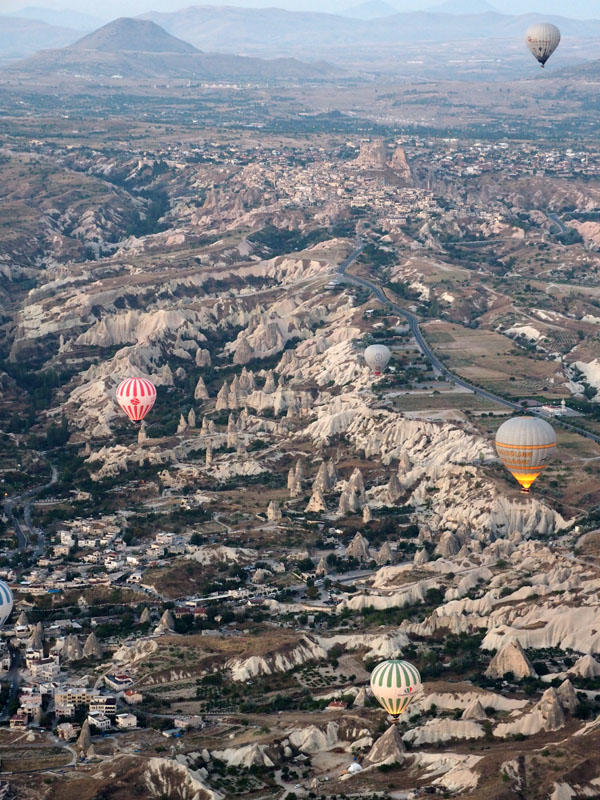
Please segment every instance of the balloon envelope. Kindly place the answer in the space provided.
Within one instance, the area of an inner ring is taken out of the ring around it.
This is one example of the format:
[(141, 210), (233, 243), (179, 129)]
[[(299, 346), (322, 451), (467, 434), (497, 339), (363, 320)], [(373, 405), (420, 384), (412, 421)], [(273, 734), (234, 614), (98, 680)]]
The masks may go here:
[(405, 660), (394, 659), (381, 662), (371, 673), (370, 685), (374, 696), (382, 707), (392, 716), (397, 717), (404, 711), (422, 686), (421, 678), (417, 668)]
[(526, 44), (530, 51), (533, 55), (543, 67), (558, 46), (561, 36), (559, 29), (554, 25), (550, 23), (537, 23), (530, 26), (526, 32)]
[(156, 399), (156, 389), (152, 382), (144, 378), (128, 378), (121, 382), (117, 388), (116, 393), (116, 399), (120, 406), (132, 421), (139, 421), (143, 419), (153, 406)]
[(371, 345), (365, 349), (364, 354), (365, 360), (367, 364), (377, 375), (384, 371), (391, 357), (391, 352), (387, 346), (379, 344)]
[(14, 604), (14, 600), (12, 592), (8, 585), (0, 580), (0, 628), (4, 625), (12, 610)]
[(541, 418), (520, 416), (512, 418), (501, 425), (496, 434), (496, 449), (502, 462), (526, 492), (552, 457), (556, 446), (556, 435), (551, 425)]

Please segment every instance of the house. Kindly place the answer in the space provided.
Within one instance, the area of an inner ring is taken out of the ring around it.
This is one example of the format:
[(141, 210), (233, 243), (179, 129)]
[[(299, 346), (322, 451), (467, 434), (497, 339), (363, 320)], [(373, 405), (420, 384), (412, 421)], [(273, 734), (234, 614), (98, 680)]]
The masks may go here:
[(123, 699), (127, 704), (132, 705), (138, 704), (143, 701), (143, 697), (142, 693), (132, 689), (126, 689), (123, 694)]
[(11, 729), (22, 730), (27, 728), (28, 722), (28, 715), (23, 711), (19, 710), (15, 715), (10, 718), (9, 724)]
[(337, 700), (332, 700), (326, 707), (327, 710), (345, 710), (347, 707), (347, 703), (343, 701)]
[(42, 695), (37, 691), (23, 691), (19, 697), (20, 708), (27, 713), (32, 714), (41, 708), (42, 704)]
[(109, 718), (100, 712), (90, 712), (87, 717), (89, 725), (94, 727), (102, 731), (108, 731), (111, 727), (111, 722)]
[(80, 734), (81, 727), (75, 723), (67, 722), (57, 724), (56, 731), (59, 739), (65, 741), (70, 741), (76, 738)]
[(49, 681), (58, 676), (60, 672), (59, 656), (57, 655), (33, 661), (29, 667), (31, 674), (34, 678), (40, 679), (45, 681)]
[(204, 727), (204, 721), (199, 715), (180, 715), (182, 716), (175, 717), (173, 723), (175, 729), (186, 730)]
[(106, 686), (116, 691), (122, 691), (132, 686), (134, 682), (131, 676), (126, 673), (119, 673), (117, 674), (108, 674), (104, 676), (104, 681)]
[(134, 714), (125, 712), (116, 715), (115, 719), (117, 728), (122, 729), (132, 729), (137, 727), (137, 718)]
[(104, 714), (115, 714), (117, 705), (116, 697), (112, 696), (96, 695), (91, 697), (89, 703), (89, 708), (90, 712), (98, 712)]

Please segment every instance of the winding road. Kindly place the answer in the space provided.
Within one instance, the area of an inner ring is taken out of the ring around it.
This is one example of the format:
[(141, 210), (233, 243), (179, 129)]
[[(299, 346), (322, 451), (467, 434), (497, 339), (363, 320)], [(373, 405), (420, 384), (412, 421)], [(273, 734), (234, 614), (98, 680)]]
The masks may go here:
[[(23, 551), (28, 547), (29, 541), (27, 534), (15, 514), (14, 508), (25, 501), (23, 509), (24, 524), (30, 536), (35, 533), (31, 520), (31, 500), (38, 494), (56, 483), (58, 479), (58, 469), (49, 461), (51, 469), (51, 480), (42, 486), (35, 487), (20, 495), (7, 498), (4, 501), (4, 512), (7, 518), (14, 528), (16, 533), (18, 549)], [(35, 552), (39, 551), (39, 545)]]
[[(346, 274), (346, 270), (358, 259), (364, 247), (362, 240), (345, 260), (339, 265), (337, 270), (341, 281), (347, 283), (362, 287), (372, 292), (382, 305), (390, 308), (397, 314), (406, 319), (410, 330), (421, 351), (435, 369), (448, 380), (480, 397), (496, 403), (512, 411), (523, 412), (523, 407), (518, 403), (500, 396), (488, 390), (472, 384), (449, 370), (430, 347), (420, 330), (418, 317), (413, 313), (389, 300), (380, 286), (366, 278)], [(600, 443), (600, 436), (596, 435), (565, 421), (555, 418), (555, 423), (584, 437)]]

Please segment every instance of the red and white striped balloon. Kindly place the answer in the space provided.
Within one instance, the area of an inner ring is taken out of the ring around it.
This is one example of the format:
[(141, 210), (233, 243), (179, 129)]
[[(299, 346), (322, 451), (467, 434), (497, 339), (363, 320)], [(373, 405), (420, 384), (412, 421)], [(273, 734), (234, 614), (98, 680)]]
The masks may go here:
[(134, 422), (141, 421), (151, 409), (155, 402), (157, 393), (154, 384), (145, 378), (129, 378), (122, 381), (117, 388), (116, 393), (116, 399), (122, 409), (129, 417)]

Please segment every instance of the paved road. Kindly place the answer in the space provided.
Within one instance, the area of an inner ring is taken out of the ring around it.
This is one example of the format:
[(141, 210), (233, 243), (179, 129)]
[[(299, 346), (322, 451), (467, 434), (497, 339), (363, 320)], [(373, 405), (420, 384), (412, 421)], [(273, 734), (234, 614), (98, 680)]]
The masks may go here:
[[(56, 483), (58, 479), (58, 470), (54, 465), (50, 464), (51, 468), (51, 478), (49, 482), (43, 485), (31, 489), (19, 496), (13, 496), (4, 500), (4, 512), (10, 524), (14, 527), (17, 538), (18, 548), (22, 551), (26, 549), (29, 543), (28, 537), (23, 527), (15, 515), (14, 511), (14, 507), (24, 501), (24, 523), (30, 536), (35, 533), (31, 520), (31, 500), (38, 494)], [(40, 550), (39, 546), (36, 551)]]
[[(426, 341), (420, 329), (418, 317), (413, 313), (390, 301), (379, 286), (371, 281), (362, 277), (346, 274), (347, 268), (356, 261), (365, 246), (361, 243), (338, 267), (338, 272), (343, 282), (353, 284), (370, 290), (381, 303), (406, 319), (410, 330), (421, 351), (436, 370), (448, 380), (483, 398), (503, 406), (511, 410), (522, 413), (523, 409), (519, 403), (509, 400), (483, 388), (470, 383), (452, 372), (444, 365)], [(555, 419), (556, 424), (594, 441), (600, 443), (600, 436), (596, 435), (563, 420)]]
[(567, 226), (563, 222), (556, 214), (551, 212), (547, 212), (547, 217), (554, 223), (559, 227), (561, 234), (565, 234), (567, 231)]

